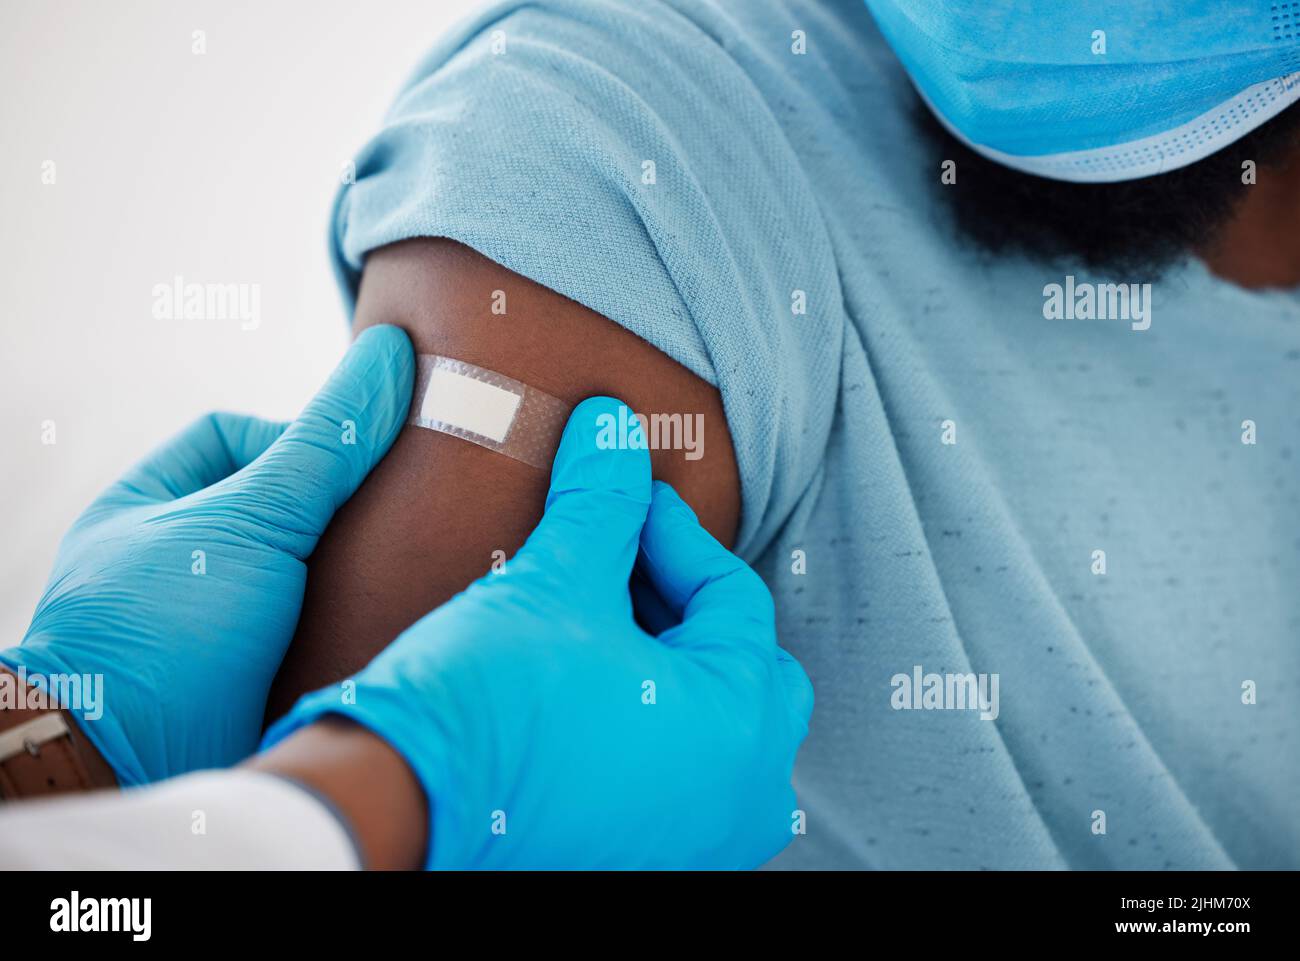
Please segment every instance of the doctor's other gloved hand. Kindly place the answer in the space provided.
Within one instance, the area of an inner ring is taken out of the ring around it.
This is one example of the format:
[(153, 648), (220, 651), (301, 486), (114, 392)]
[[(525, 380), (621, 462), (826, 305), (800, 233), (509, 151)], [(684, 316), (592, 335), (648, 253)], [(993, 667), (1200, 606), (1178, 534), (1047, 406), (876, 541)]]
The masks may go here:
[(224, 412), (207, 415), (148, 457), (102, 495), (78, 519), (61, 544), (49, 582), (21, 646), (0, 651), (0, 664), (29, 675), (102, 675), (102, 705), (67, 705), (123, 785), (147, 783), (193, 770), (231, 765), (255, 751), (260, 739), (267, 692), (295, 629), (304, 593), (307, 558), (330, 519), (389, 448), (404, 423), (412, 391), (415, 358), (405, 332), (389, 325), (366, 329), (298, 419), (287, 425)]
[[(618, 401), (595, 397), (577, 406), (562, 437), (542, 520), (515, 557), (415, 624), (348, 682), (307, 695), (266, 734), (268, 747), (323, 718), (340, 714), (376, 734), (403, 758), (424, 791), (428, 815), (424, 864), (430, 868), (751, 868), (771, 859), (791, 840), (796, 804), (790, 773), (812, 710), (812, 686), (799, 664), (777, 646), (772, 597), (756, 573), (708, 534), (671, 486), (653, 481), (646, 449), (600, 449), (598, 418), (618, 412)], [(634, 565), (680, 622), (654, 637), (635, 623), (629, 586)]]

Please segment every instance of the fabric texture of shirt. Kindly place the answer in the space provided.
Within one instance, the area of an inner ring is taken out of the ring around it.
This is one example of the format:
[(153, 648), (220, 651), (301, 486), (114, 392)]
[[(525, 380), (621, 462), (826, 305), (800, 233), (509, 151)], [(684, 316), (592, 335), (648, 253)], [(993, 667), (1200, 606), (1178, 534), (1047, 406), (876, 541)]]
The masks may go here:
[[(1160, 277), (1092, 275), (1081, 269), (980, 253), (955, 232), (945, 207), (939, 160), (915, 130), (915, 93), (859, 0), (540, 0), (497, 4), (442, 40), (415, 72), (339, 195), (334, 224), (334, 260), (347, 296), (354, 297), (364, 252), (410, 236), (448, 236), (628, 328), (720, 389), (738, 461), (744, 502), (737, 550), (762, 573), (776, 597), (781, 642), (809, 670), (818, 702), (794, 778), (807, 825), (774, 866), (910, 868), (1300, 868), (1300, 482), (1300, 300), (1294, 292), (1252, 293), (1215, 279), (1195, 260)], [(1047, 318), (1045, 288), (1152, 282), (1149, 330), (1127, 319)], [(897, 677), (921, 673), (998, 676), (997, 719), (967, 709), (897, 709)]]

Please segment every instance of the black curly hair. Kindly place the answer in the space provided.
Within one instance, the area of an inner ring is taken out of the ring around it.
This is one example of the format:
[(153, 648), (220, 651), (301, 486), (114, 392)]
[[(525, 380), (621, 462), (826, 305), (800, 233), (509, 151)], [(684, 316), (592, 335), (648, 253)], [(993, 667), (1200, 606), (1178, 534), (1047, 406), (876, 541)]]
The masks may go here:
[(1043, 260), (1078, 260), (1090, 267), (1159, 272), (1192, 251), (1211, 246), (1248, 188), (1242, 182), (1243, 160), (1254, 160), (1258, 170), (1286, 161), (1300, 144), (1300, 104), (1292, 105), (1249, 134), (1194, 164), (1163, 174), (1130, 181), (1090, 184), (1056, 181), (1019, 172), (986, 159), (954, 138), (918, 99), (913, 114), (935, 159), (933, 170), (949, 158), (957, 163), (956, 183), (940, 187), (952, 209), (957, 227), (981, 248), (991, 253), (1020, 252)]

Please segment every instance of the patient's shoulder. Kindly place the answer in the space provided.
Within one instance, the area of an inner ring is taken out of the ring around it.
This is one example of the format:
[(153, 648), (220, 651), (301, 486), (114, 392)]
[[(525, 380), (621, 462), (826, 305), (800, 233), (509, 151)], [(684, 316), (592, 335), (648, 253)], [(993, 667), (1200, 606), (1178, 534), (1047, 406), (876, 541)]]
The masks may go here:
[(356, 312), (357, 329), (377, 323), (394, 323), (407, 330), (418, 353), (445, 355), (499, 372), (573, 404), (593, 395), (613, 395), (650, 420), (653, 464), (656, 476), (674, 485), (699, 514), (704, 525), (726, 544), (734, 542), (740, 507), (739, 478), (720, 395), (715, 388), (636, 335), (581, 304), (509, 270), (463, 244), (443, 238), (417, 238), (381, 248), (368, 257)]

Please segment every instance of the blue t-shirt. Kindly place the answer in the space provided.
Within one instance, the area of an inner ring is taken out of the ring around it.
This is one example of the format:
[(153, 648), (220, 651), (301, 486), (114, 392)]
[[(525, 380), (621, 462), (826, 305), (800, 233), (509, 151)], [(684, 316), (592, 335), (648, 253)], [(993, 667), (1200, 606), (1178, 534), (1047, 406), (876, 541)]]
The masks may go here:
[(816, 690), (816, 710), (794, 776), (805, 824), (776, 866), (912, 868), (1300, 868), (1300, 300), (1294, 292), (1252, 293), (1220, 281), (1192, 261), (1155, 280), (981, 254), (952, 229), (936, 160), (916, 133), (910, 84), (859, 0), (537, 0), (496, 5), (445, 38), (421, 65), (358, 162), (336, 208), (334, 259), (350, 297), (366, 250), (413, 236), (449, 236), (627, 327), (721, 390), (739, 464), (744, 505), (738, 551), (755, 565), (776, 595), (781, 643), (804, 663)]

